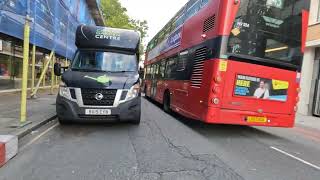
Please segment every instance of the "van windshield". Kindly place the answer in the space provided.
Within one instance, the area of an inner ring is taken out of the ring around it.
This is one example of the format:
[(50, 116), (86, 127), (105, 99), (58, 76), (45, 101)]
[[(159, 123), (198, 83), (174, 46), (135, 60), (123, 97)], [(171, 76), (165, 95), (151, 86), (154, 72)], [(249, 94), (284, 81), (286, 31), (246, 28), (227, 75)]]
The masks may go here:
[(127, 54), (111, 52), (91, 51), (78, 51), (73, 62), (72, 66), (72, 70), (85, 71), (89, 71), (116, 72), (133, 72), (137, 71), (137, 56), (134, 54)]

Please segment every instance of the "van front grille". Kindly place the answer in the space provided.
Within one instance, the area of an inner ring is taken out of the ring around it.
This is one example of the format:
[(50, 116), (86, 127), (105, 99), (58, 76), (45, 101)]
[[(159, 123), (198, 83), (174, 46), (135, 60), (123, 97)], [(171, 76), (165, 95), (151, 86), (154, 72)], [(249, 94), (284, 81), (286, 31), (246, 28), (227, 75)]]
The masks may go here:
[[(113, 106), (117, 92), (117, 90), (111, 89), (81, 89), (81, 91), (83, 102), (84, 105), (93, 106)], [(97, 98), (98, 93), (99, 94), (102, 94), (102, 99)]]

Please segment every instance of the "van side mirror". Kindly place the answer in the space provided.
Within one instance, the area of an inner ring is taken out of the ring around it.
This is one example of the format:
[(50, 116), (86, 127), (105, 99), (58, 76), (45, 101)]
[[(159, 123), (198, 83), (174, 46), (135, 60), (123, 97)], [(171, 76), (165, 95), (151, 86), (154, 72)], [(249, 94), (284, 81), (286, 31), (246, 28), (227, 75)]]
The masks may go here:
[(57, 76), (61, 76), (62, 75), (61, 68), (61, 64), (59, 63), (55, 63), (54, 66), (54, 74)]

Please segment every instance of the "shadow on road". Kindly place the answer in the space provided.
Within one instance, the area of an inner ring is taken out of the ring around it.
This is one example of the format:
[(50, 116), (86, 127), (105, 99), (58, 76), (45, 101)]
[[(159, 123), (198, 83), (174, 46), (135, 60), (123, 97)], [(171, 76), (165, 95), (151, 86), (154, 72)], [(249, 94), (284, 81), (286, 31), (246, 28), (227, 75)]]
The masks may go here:
[[(195, 131), (208, 138), (221, 138), (225, 137), (234, 138), (241, 136), (253, 136), (260, 137), (266, 139), (283, 139), (282, 137), (272, 134), (262, 130), (258, 129), (255, 127), (237, 125), (217, 124), (211, 124), (205, 123), (201, 121), (188, 118), (185, 117), (174, 112), (171, 112), (170, 115), (177, 120)], [(152, 103), (159, 108), (162, 109), (162, 105), (157, 102), (150, 99), (146, 99)], [(275, 127), (270, 127), (271, 128), (277, 128)], [(264, 128), (268, 128), (268, 127), (264, 127)]]

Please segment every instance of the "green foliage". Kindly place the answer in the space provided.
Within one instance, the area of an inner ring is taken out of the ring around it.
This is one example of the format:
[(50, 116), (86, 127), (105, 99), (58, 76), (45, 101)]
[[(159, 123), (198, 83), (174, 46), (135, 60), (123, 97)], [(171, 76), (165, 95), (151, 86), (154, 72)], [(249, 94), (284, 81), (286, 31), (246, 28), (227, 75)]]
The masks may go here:
[[(148, 24), (146, 20), (143, 21), (132, 19), (127, 15), (127, 9), (123, 7), (119, 1), (120, 0), (101, 0), (101, 5), (105, 20), (106, 24), (106, 26), (115, 28), (132, 29), (140, 32), (142, 40), (142, 42), (147, 35), (148, 28)], [(142, 45), (141, 44), (140, 50), (140, 54), (143, 54), (144, 50), (144, 46)]]
[(132, 29), (132, 27), (130, 23), (130, 19), (128, 15), (125, 13), (127, 12), (126, 8), (122, 7), (119, 1), (117, 0), (101, 0), (101, 2), (102, 12), (103, 12), (106, 24), (108, 27), (121, 28), (128, 29)]

